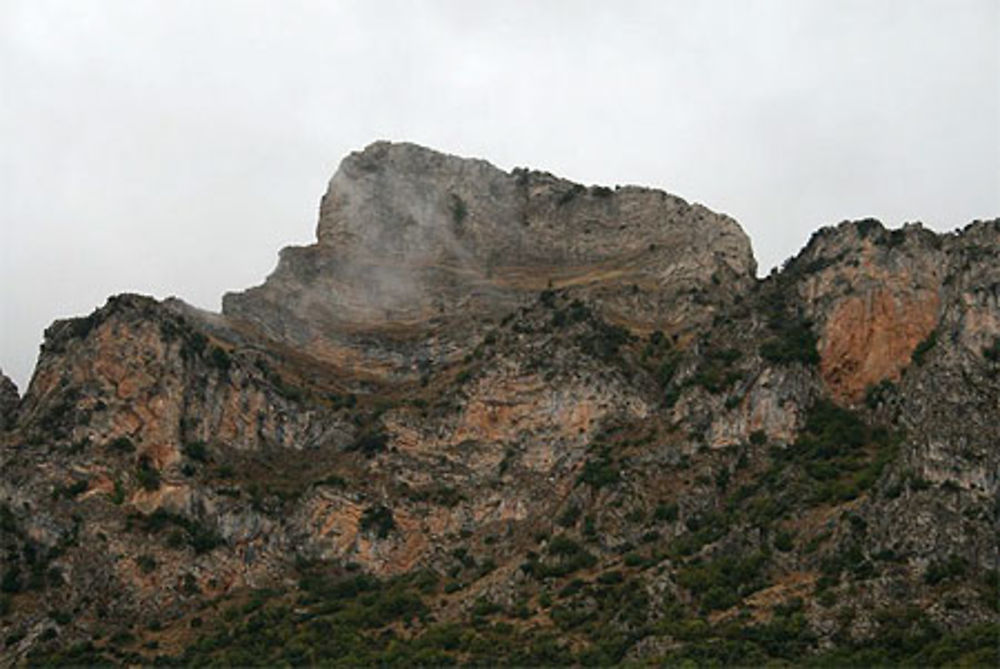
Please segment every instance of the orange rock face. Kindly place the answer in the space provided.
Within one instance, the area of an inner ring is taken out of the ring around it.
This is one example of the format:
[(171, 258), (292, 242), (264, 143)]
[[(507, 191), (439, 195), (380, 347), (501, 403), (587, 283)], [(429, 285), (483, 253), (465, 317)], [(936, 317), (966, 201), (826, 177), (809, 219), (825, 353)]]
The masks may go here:
[(859, 296), (848, 297), (839, 302), (828, 320), (820, 343), (821, 375), (831, 390), (841, 400), (855, 402), (863, 398), (866, 388), (885, 379), (898, 380), (903, 369), (910, 364), (912, 352), (935, 328), (939, 317), (940, 299), (936, 291), (922, 290), (906, 294), (896, 294), (885, 288), (878, 288)]

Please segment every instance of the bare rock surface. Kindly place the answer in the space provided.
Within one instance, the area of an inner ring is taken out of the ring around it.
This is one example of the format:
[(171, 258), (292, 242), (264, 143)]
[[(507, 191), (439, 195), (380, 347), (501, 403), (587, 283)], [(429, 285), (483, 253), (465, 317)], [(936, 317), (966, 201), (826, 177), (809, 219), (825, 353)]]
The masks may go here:
[[(410, 144), (378, 142), (344, 159), (322, 200), (316, 245), (283, 249), (278, 267), (262, 287), (224, 297), (223, 310), (228, 317), (249, 322), (278, 340), (348, 367), (361, 358), (379, 357), (386, 369), (411, 373), (421, 361), (455, 358), (476, 336), (476, 321), (499, 318), (511, 309), (528, 303), (544, 289), (577, 286), (611, 320), (649, 329), (689, 329), (709, 318), (716, 308), (753, 284), (756, 267), (748, 239), (734, 220), (656, 189), (585, 187), (545, 173), (520, 169), (507, 174), (484, 161), (460, 158)], [(367, 334), (390, 335), (400, 343), (373, 345)]]

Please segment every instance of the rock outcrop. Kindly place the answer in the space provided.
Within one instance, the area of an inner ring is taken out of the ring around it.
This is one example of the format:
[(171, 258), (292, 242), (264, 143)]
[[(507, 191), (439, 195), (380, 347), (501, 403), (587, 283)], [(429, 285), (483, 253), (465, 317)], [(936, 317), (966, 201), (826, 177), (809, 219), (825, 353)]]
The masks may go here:
[(15, 421), (20, 398), (16, 385), (0, 370), (0, 430), (13, 427)]
[(306, 663), (333, 660), (357, 664), (478, 662), (610, 664), (626, 660), (766, 664), (816, 655), (831, 663), (987, 664), (995, 660), (998, 478), (1000, 470), (1000, 220), (980, 221), (945, 236), (912, 225), (893, 231), (870, 219), (822, 229), (781, 271), (756, 281), (748, 241), (733, 221), (654, 190), (584, 188), (539, 172), (500, 169), (409, 145), (378, 143), (344, 160), (323, 201), (316, 245), (285, 250), (278, 268), (263, 286), (226, 298), (223, 315), (134, 295), (115, 296), (88, 317), (57, 321), (47, 331), (36, 371), (23, 398), (0, 377), (0, 658), (3, 663)]
[(230, 318), (248, 322), (277, 340), (333, 363), (391, 374), (413, 374), (436, 361), (457, 359), (474, 346), (482, 325), (532, 301), (541, 290), (573, 286), (592, 299), (607, 319), (643, 329), (689, 330), (705, 322), (736, 293), (752, 285), (756, 267), (747, 237), (734, 220), (660, 191), (635, 187), (586, 187), (536, 171), (503, 172), (484, 161), (459, 158), (410, 144), (379, 142), (344, 159), (322, 200), (316, 245), (283, 249), (278, 267), (262, 287), (224, 297), (223, 312)]

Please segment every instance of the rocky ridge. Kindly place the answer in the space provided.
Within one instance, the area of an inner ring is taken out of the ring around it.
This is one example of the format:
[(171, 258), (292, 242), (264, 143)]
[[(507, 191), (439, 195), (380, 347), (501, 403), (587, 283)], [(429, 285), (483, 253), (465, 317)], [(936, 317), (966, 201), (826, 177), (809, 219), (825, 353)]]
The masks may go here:
[(361, 662), (471, 660), (505, 649), (495, 660), (520, 664), (611, 663), (625, 659), (763, 662), (869, 657), (937, 663), (965, 658), (988, 663), (997, 619), (996, 534), (1000, 384), (1000, 220), (980, 221), (944, 236), (913, 225), (893, 231), (870, 219), (822, 229), (781, 270), (758, 282), (748, 241), (733, 221), (658, 191), (577, 186), (544, 173), (496, 168), (409, 145), (378, 143), (344, 161), (322, 202), (317, 245), (283, 250), (280, 266), (263, 286), (226, 298), (222, 317), (134, 295), (117, 296), (86, 318), (58, 321), (48, 328), (36, 371), (24, 398), (1, 385), (0, 485), (2, 658), (12, 665), (27, 660), (140, 662), (213, 658), (235, 664), (337, 658)]
[(224, 297), (223, 313), (232, 319), (245, 321), (279, 341), (336, 364), (395, 376), (418, 375), (423, 367), (460, 358), (467, 344), (482, 336), (482, 320), (498, 320), (513, 309), (530, 303), (541, 290), (574, 287), (581, 296), (593, 296), (606, 319), (641, 329), (692, 329), (705, 322), (737, 290), (753, 285), (756, 267), (747, 237), (733, 220), (655, 189), (586, 187), (541, 172), (519, 169), (507, 174), (486, 162), (445, 155), (416, 145), (378, 142), (344, 159), (321, 202), (316, 245), (283, 249), (277, 269), (262, 286)]

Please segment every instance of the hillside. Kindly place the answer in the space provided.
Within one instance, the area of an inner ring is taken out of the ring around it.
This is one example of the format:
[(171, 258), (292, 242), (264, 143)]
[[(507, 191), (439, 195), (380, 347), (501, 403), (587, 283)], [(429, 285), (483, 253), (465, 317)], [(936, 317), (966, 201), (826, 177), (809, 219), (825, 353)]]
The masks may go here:
[(0, 385), (0, 653), (3, 663), (443, 664), (447, 663), (612, 664), (626, 661), (710, 664), (997, 664), (998, 623), (997, 483), (1000, 462), (1000, 218), (941, 235), (914, 224), (890, 231), (871, 218), (821, 229), (782, 269), (759, 281), (749, 241), (734, 220), (655, 189), (581, 186), (535, 170), (510, 171), (408, 144), (378, 143), (345, 158), (322, 201), (315, 245), (283, 249), (277, 269), (262, 285), (225, 298), (221, 315), (135, 295), (117, 295), (87, 317), (58, 321), (47, 329), (35, 373), (22, 398), (8, 381)]

